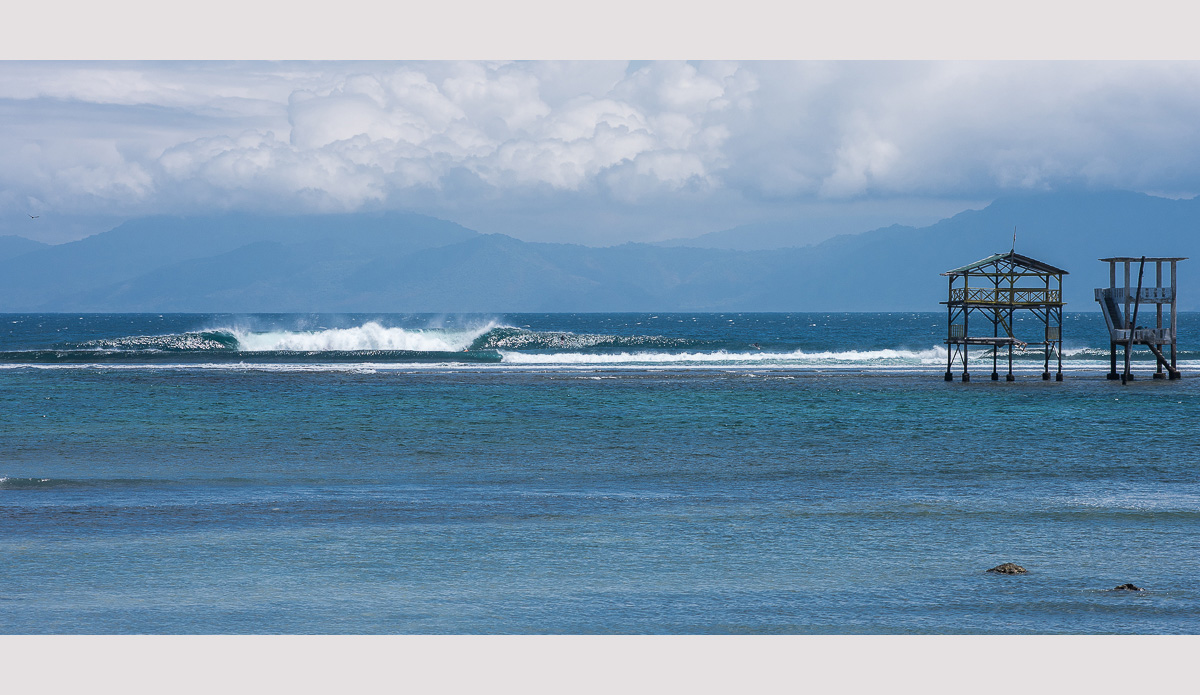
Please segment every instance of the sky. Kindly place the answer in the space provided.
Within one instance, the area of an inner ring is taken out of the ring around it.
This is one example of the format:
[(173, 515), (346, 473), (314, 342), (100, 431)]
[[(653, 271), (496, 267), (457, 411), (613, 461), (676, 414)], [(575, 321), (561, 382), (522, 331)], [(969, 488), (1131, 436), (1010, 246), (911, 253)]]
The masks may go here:
[(501, 232), (524, 240), (605, 245), (686, 237), (759, 222), (794, 222), (798, 244), (898, 223), (924, 225), (1013, 192), (1121, 188), (1171, 197), (1193, 197), (1200, 183), (1200, 62), (1178, 61), (661, 60), (501, 61), (36, 61), (0, 60), (0, 232), (56, 243), (95, 233), (131, 217), (236, 210), (272, 213), (407, 210), (445, 218), (483, 232)]

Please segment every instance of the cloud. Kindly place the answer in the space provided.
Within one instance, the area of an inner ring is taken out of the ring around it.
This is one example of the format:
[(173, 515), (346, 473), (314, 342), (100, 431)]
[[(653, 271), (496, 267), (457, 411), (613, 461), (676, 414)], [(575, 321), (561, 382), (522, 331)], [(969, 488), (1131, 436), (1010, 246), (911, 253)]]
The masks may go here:
[(0, 182), (3, 202), (32, 200), (73, 212), (100, 209), (136, 214), (230, 207), (302, 210), (347, 210), (435, 201), (441, 210), (520, 199), (577, 206), (584, 199), (612, 205), (678, 211), (679, 207), (740, 206), (748, 217), (780, 201), (865, 201), (896, 197), (987, 198), (1009, 191), (1085, 186), (1200, 192), (1200, 134), (1193, 117), (1200, 109), (1200, 65), (1194, 63), (726, 62), (584, 62), (266, 63), (6, 63), (0, 78)]
[[(442, 186), (451, 170), (465, 169), (499, 191), (543, 188), (576, 192), (617, 180), (602, 174), (629, 165), (646, 190), (672, 189), (713, 175), (724, 163), (721, 145), (729, 131), (724, 125), (705, 125), (705, 115), (730, 106), (723, 83), (685, 64), (646, 67), (614, 82), (611, 68), (598, 75), (591, 69), (593, 91), (580, 93), (565, 89), (566, 75), (551, 74), (553, 100), (542, 99), (540, 75), (547, 65), (462, 63), (425, 66), (376, 66), (376, 72), (348, 74), (323, 88), (298, 89), (289, 95), (286, 109), (289, 131), (286, 143), (267, 136), (201, 138), (171, 147), (159, 158), (165, 185), (207, 183), (217, 189), (253, 188), (262, 191), (273, 167), (277, 169), (272, 192), (278, 194), (323, 191), (327, 201), (340, 200), (346, 209), (385, 198), (388, 186)], [(617, 187), (609, 192), (630, 198), (628, 187)], [(737, 70), (726, 69), (717, 76), (723, 80)], [(647, 96), (646, 104), (633, 101), (638, 94)]]

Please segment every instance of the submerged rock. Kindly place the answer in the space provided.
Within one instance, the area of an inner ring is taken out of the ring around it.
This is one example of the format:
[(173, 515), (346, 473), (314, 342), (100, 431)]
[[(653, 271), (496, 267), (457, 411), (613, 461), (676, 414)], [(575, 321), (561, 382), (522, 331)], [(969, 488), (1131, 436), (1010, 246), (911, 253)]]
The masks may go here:
[(1008, 563), (1004, 563), (993, 568), (985, 570), (990, 573), (1009, 574), (1016, 574), (1027, 573), (1026, 569), (1010, 562)]
[(1111, 591), (1144, 591), (1144, 589), (1138, 587), (1131, 583), (1127, 583), (1116, 587)]

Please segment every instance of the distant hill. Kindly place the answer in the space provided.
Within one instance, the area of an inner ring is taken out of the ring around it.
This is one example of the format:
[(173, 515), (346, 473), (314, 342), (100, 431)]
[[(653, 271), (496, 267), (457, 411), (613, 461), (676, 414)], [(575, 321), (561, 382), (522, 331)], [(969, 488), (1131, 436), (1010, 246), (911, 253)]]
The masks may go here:
[(67, 241), (80, 239), (110, 230), (130, 217), (101, 213), (71, 213), (50, 209), (16, 211), (9, 208), (7, 215), (0, 215), (0, 237), (11, 235), (33, 239), (46, 244), (58, 244)]
[[(837, 287), (847, 305), (858, 309), (901, 310), (930, 306), (945, 299), (945, 278), (930, 282), (930, 276), (1012, 247), (1012, 233), (1016, 226), (1016, 251), (1070, 271), (1063, 284), (1069, 311), (1097, 311), (1091, 288), (1108, 285), (1107, 265), (1097, 261), (1100, 257), (1153, 255), (1190, 257), (1180, 265), (1180, 310), (1200, 310), (1200, 200), (1171, 200), (1130, 192), (1034, 194), (1001, 198), (982, 210), (970, 210), (922, 229), (892, 227), (858, 235), (836, 237), (806, 251), (810, 270), (803, 284), (804, 291), (817, 292), (814, 282)], [(856, 276), (855, 283), (844, 280), (848, 272)]]
[(843, 235), (809, 247), (746, 251), (629, 244), (604, 248), (524, 242), (506, 236), (481, 234), (442, 219), (394, 213), (311, 216), (230, 215), (144, 218), (76, 242), (34, 250), (0, 262), (0, 311), (402, 312), (653, 311), (938, 311), (947, 291), (943, 271), (1010, 248), (1015, 224), (1017, 251), (1071, 271), (1064, 288), (1069, 310), (1095, 311), (1091, 288), (1107, 284), (1106, 267), (1096, 259), (1111, 255), (1179, 255), (1194, 258), (1180, 265), (1180, 309), (1200, 310), (1200, 201), (1161, 199), (1133, 192), (1041, 194), (1009, 197), (922, 228), (894, 226), (854, 235)]
[(290, 306), (289, 297), (273, 293), (295, 283), (305, 296), (317, 297), (330, 288), (322, 285), (322, 276), (332, 273), (338, 279), (343, 272), (381, 254), (405, 253), (435, 245), (456, 242), (479, 235), (453, 223), (419, 215), (381, 213), (373, 214), (274, 216), (241, 214), (183, 217), (151, 217), (129, 221), (112, 230), (70, 243), (49, 246), (8, 261), (0, 261), (0, 307), (5, 310), (92, 311), (165, 311), (212, 302), (222, 305), (250, 306), (255, 288), (265, 289), (264, 299), (270, 306)]
[(48, 248), (47, 244), (31, 240), (20, 236), (12, 235), (4, 235), (0, 237), (0, 261), (18, 256), (43, 248)]

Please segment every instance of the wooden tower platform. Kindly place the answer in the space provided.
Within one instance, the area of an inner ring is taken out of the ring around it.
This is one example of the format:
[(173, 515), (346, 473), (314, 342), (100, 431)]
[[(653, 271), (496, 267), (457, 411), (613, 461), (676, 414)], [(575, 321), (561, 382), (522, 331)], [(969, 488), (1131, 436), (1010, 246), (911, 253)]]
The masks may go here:
[[(1145, 345), (1156, 358), (1156, 371), (1153, 378), (1179, 378), (1180, 374), (1176, 367), (1176, 336), (1177, 318), (1176, 305), (1177, 285), (1176, 266), (1178, 261), (1188, 260), (1184, 257), (1115, 257), (1098, 259), (1109, 264), (1110, 284), (1108, 288), (1095, 288), (1095, 300), (1100, 303), (1110, 335), (1110, 371), (1106, 377), (1111, 380), (1121, 379), (1123, 383), (1132, 378), (1130, 360), (1134, 345)], [(1140, 304), (1154, 305), (1155, 325), (1152, 329), (1138, 325)], [(1155, 265), (1154, 286), (1144, 284), (1147, 262)], [(1124, 370), (1120, 375), (1117, 371), (1117, 345), (1124, 347)], [(1123, 286), (1118, 285), (1117, 264), (1123, 264)], [(1169, 264), (1169, 285), (1164, 285), (1163, 270), (1165, 264)], [(1134, 263), (1138, 267), (1136, 285), (1131, 284)], [(1164, 324), (1164, 306), (1170, 312)], [(1169, 359), (1164, 354), (1164, 347), (1169, 348)]]
[[(1008, 362), (1006, 381), (1013, 381), (1013, 347), (1043, 346), (1045, 359), (1042, 379), (1048, 380), (1051, 353), (1057, 354), (1057, 380), (1062, 381), (1062, 278), (1068, 272), (1032, 258), (1011, 251), (994, 255), (944, 273), (948, 281), (947, 317), (948, 333), (946, 340), (948, 358), (945, 381), (953, 381), (953, 368), (956, 361), (962, 364), (962, 382), (970, 381), (968, 363), (970, 346), (990, 347), (992, 361), (991, 380), (999, 380), (998, 359), (1000, 348), (1007, 348)], [(1023, 341), (1013, 333), (1013, 318), (1017, 311), (1034, 313), (1044, 328), (1043, 334)]]

